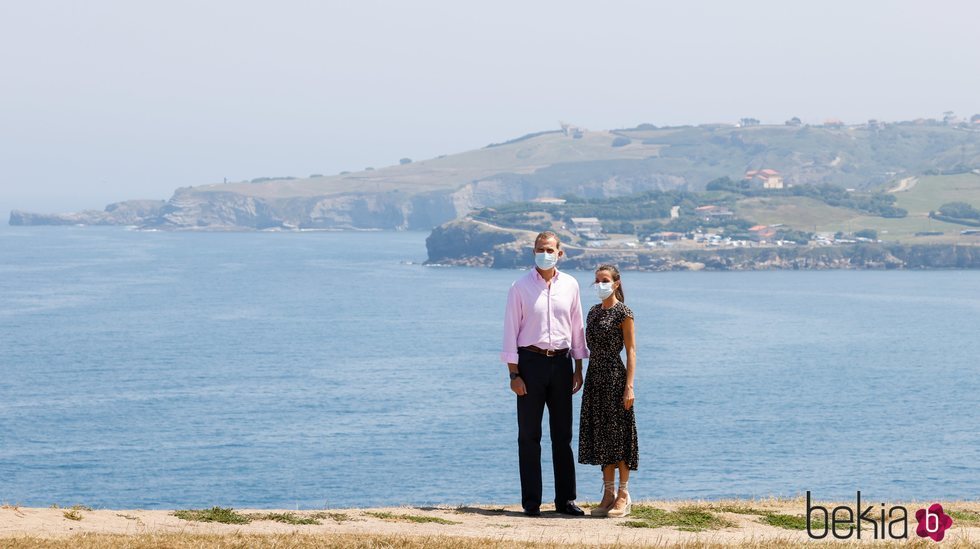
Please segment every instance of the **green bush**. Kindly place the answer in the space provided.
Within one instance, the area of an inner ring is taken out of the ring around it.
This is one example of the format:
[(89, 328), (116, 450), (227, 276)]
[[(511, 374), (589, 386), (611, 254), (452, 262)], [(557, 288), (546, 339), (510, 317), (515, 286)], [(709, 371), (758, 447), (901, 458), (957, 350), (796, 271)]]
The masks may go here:
[(968, 203), (962, 202), (950, 202), (942, 205), (939, 209), (939, 211), (942, 215), (955, 218), (972, 219), (980, 220), (980, 210), (978, 210)]
[(809, 232), (786, 229), (781, 229), (776, 231), (775, 239), (778, 240), (791, 241), (803, 245), (807, 244), (812, 239), (813, 234)]

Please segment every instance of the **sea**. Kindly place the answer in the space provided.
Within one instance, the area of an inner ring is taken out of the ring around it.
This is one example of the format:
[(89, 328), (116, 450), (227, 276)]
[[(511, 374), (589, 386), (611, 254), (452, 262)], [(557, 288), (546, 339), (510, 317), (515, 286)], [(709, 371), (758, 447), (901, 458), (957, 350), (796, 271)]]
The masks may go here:
[[(424, 266), (426, 232), (161, 232), (119, 227), (20, 227), (0, 226), (0, 502), (14, 505), (160, 509), (220, 506), (293, 509), (343, 508), (355, 506), (520, 503), (516, 404), (500, 354), (507, 287), (524, 271)], [(977, 499), (980, 489), (980, 271), (814, 271), (623, 273), (622, 285), (637, 327), (636, 411), (640, 458), (630, 484), (634, 499), (696, 499), (812, 495), (816, 499), (853, 499), (859, 489), (866, 501)], [(576, 466), (579, 501), (601, 497), (601, 474), (597, 466)], [(554, 494), (546, 418), (542, 448), (545, 503)], [(593, 272), (567, 271), (580, 282), (585, 310), (597, 302), (588, 288)], [(574, 396), (576, 452), (581, 393)]]

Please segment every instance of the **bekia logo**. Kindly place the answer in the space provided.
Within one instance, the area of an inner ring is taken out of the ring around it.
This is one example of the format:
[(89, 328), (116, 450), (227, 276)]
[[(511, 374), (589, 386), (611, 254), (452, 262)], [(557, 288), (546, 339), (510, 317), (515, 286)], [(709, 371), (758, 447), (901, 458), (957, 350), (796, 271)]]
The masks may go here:
[[(816, 539), (824, 539), (829, 534), (838, 539), (848, 539), (855, 535), (857, 540), (862, 538), (862, 531), (872, 533), (874, 539), (908, 539), (908, 511), (904, 506), (896, 505), (888, 507), (882, 502), (876, 514), (874, 504), (862, 509), (860, 490), (856, 494), (856, 505), (854, 509), (845, 505), (839, 505), (830, 510), (823, 506), (812, 504), (811, 491), (806, 491), (806, 527), (809, 537)], [(916, 533), (919, 537), (928, 537), (936, 541), (944, 540), (945, 531), (953, 525), (952, 517), (945, 513), (941, 504), (935, 503), (926, 508), (919, 509), (914, 513), (917, 522)]]
[(915, 517), (918, 522), (916, 534), (921, 537), (929, 537), (935, 541), (941, 541), (944, 537), (945, 531), (952, 526), (953, 521), (952, 518), (944, 513), (942, 505), (938, 503), (934, 503), (927, 509), (920, 509), (916, 511)]

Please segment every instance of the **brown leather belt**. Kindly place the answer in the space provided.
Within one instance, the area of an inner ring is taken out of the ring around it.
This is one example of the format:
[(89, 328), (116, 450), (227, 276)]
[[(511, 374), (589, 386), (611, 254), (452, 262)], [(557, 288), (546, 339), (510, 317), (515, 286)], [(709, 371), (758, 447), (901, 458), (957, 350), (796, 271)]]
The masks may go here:
[(569, 349), (557, 349), (559, 350), (542, 349), (533, 345), (528, 346), (520, 347), (518, 349), (523, 349), (547, 356), (551, 357), (554, 356), (563, 357), (567, 355)]

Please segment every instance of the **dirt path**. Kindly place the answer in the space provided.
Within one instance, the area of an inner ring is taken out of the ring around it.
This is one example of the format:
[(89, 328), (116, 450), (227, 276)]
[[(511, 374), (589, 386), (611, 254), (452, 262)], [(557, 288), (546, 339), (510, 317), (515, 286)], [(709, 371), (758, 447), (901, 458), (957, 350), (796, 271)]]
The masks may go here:
[[(518, 506), (475, 505), (471, 506), (401, 507), (315, 511), (235, 510), (240, 515), (256, 514), (248, 524), (226, 524), (185, 520), (166, 510), (70, 510), (55, 508), (23, 508), (6, 505), (0, 508), (0, 539), (22, 536), (56, 538), (84, 533), (140, 535), (155, 534), (272, 534), (299, 533), (321, 535), (350, 534), (440, 538), (490, 539), (502, 542), (561, 544), (671, 545), (681, 543), (706, 543), (730, 545), (757, 544), (792, 546), (810, 539), (801, 523), (805, 508), (803, 499), (763, 499), (701, 502), (650, 501), (635, 506), (634, 516), (620, 519), (570, 518), (545, 509), (540, 517), (525, 517)], [(956, 513), (953, 526), (946, 534), (946, 540), (980, 544), (980, 502), (953, 502), (943, 507)], [(292, 518), (314, 518), (319, 524), (289, 524), (270, 520), (268, 513), (289, 513)], [(908, 536), (916, 540), (914, 512), (924, 504), (904, 504), (909, 511)], [(869, 541), (873, 534), (866, 526), (861, 541)], [(842, 503), (853, 508), (854, 501)], [(835, 504), (820, 502), (829, 508)]]
[(918, 182), (918, 178), (913, 176), (901, 179), (896, 186), (891, 188), (886, 191), (889, 193), (894, 193), (907, 191), (913, 188)]

